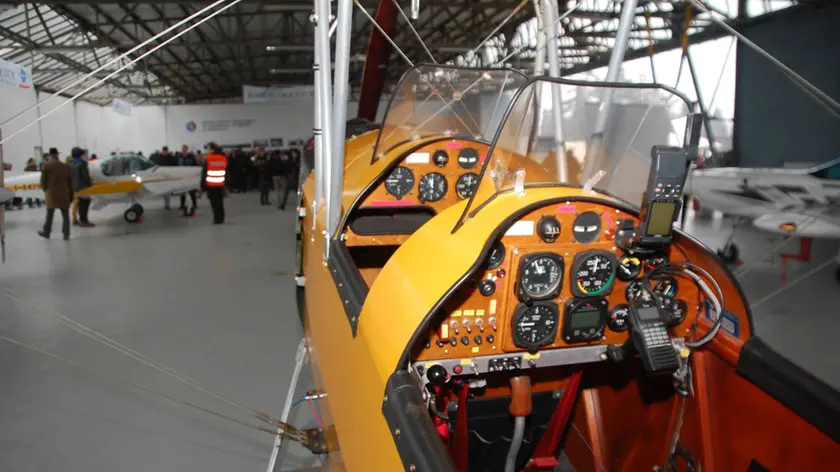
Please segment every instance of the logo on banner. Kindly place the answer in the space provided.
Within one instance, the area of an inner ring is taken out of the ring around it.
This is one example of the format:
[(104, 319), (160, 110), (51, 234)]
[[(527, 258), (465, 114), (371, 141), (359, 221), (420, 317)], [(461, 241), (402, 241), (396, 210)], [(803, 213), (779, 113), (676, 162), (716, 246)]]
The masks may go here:
[(28, 89), (31, 87), (28, 83), (27, 85), (28, 78), (28, 74), (25, 68), (21, 66), (19, 74), (20, 82), (18, 86), (19, 88)]
[(197, 124), (193, 121), (189, 121), (186, 125), (186, 130), (189, 132), (194, 132), (197, 128)]

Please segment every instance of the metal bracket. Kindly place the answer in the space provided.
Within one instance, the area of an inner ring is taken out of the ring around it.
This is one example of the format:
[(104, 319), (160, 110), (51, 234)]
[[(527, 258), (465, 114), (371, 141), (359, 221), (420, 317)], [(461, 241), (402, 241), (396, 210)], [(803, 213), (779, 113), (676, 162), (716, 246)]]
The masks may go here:
[(299, 287), (305, 287), (306, 279), (306, 277), (304, 276), (296, 276), (295, 278), (296, 286)]

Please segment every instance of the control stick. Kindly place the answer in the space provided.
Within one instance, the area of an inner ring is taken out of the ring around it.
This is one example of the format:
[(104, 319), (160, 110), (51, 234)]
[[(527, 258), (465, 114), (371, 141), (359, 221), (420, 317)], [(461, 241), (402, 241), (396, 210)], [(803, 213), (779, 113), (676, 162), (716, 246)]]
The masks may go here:
[(515, 472), (516, 462), (524, 436), (526, 418), (532, 413), (532, 401), (531, 380), (529, 376), (515, 376), (510, 378), (511, 392), (511, 402), (509, 408), (509, 412), (515, 418), (514, 431), (510, 447), (505, 464), (505, 472)]

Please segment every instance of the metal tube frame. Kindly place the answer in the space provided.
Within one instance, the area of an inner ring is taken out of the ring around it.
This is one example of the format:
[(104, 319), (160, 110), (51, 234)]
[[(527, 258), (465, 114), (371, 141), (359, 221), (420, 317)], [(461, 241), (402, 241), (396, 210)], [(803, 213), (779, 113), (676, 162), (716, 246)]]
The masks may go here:
[[(316, 93), (319, 97), (318, 106), (320, 112), (322, 136), (321, 142), (322, 188), (328, 194), (323, 196), (325, 211), (325, 222), (329, 222), (333, 210), (330, 196), (332, 180), (331, 164), (332, 160), (330, 141), (332, 126), (330, 119), (332, 115), (331, 93), (331, 68), (330, 39), (329, 35), (331, 10), (329, 0), (315, 0), (315, 19), (316, 23), (315, 36), (315, 54), (319, 67), (317, 72), (318, 76)], [(329, 256), (329, 244), (331, 235), (327, 234), (324, 242), (323, 257), (325, 261)], [(325, 182), (330, 186), (324, 186)]]
[[(558, 177), (560, 182), (564, 183), (568, 181), (568, 175), (565, 148), (565, 140), (563, 126), (562, 96), (560, 92), (561, 84), (552, 84), (551, 93), (555, 148)], [(556, 0), (541, 0), (546, 30), (549, 70), (549, 76), (560, 79), (561, 73), (558, 58), (557, 18), (558, 14)], [(538, 111), (542, 115), (542, 110)]]
[[(314, 107), (313, 135), (314, 139), (314, 168), (315, 192), (314, 197), (311, 203), (312, 221), (312, 231), (314, 232), (317, 219), (317, 212), (321, 205), (324, 191), (324, 176), (323, 141), (322, 120), (320, 106), (320, 67), (318, 51), (318, 47), (319, 37), (316, 30), (314, 37), (315, 46), (313, 56), (313, 65)], [(317, 14), (313, 14), (310, 19), (312, 22), (317, 24)]]
[(685, 52), (685, 57), (696, 94), (698, 106), (702, 115), (703, 125), (705, 129), (707, 137), (709, 141), (709, 145), (712, 155), (712, 163), (717, 162), (718, 152), (715, 142), (714, 132), (710, 126), (711, 122), (708, 110), (705, 105), (699, 83), (699, 81), (690, 52), (690, 45)]
[[(624, 0), (620, 17), (618, 29), (616, 33), (615, 42), (608, 65), (607, 75), (605, 81), (608, 82), (615, 82), (619, 79), (621, 68), (628, 45), (630, 34), (633, 26), (637, 4), (637, 0)], [(602, 98), (602, 104), (597, 117), (594, 130), (595, 134), (601, 134), (605, 131), (607, 120), (609, 113), (609, 104), (611, 103), (613, 92), (613, 88), (607, 88)]]
[(336, 20), (337, 27), (336, 34), (335, 70), (334, 74), (335, 82), (333, 109), (333, 121), (332, 158), (330, 168), (329, 199), (327, 221), (328, 235), (332, 237), (337, 230), (341, 216), (341, 199), (343, 192), (344, 152), (346, 133), (348, 86), (349, 76), (350, 47), (353, 11), (353, 0), (338, 0)]

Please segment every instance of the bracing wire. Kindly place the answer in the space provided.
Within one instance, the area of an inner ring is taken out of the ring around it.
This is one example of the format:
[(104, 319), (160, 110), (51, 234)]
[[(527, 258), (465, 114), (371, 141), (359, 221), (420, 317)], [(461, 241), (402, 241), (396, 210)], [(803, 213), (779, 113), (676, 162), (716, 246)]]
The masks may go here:
[(85, 80), (106, 69), (112, 64), (126, 58), (130, 55), (166, 34), (197, 17), (216, 6), (229, 0), (217, 0), (217, 1), (195, 12), (189, 16), (170, 26), (164, 30), (154, 35), (136, 46), (103, 64), (96, 69), (59, 90), (46, 99), (40, 101), (30, 107), (11, 117), (0, 124), (0, 126), (4, 126), (37, 107), (51, 101), (56, 97), (66, 92)]
[(6, 142), (60, 109), (96, 88), (122, 71), (145, 58), (164, 46), (226, 10), (241, 2), (243, 0), (231, 0), (228, 4), (223, 6), (210, 14), (147, 51), (138, 57), (129, 61), (103, 78), (94, 83), (72, 97), (62, 102), (55, 107), (1, 140), (0, 145)]
[(433, 55), (407, 15), (399, 4), (398, 0), (392, 0), (392, 1), (418, 41), (419, 41), (422, 47), (433, 63), (437, 64), (438, 62)]
[(165, 374), (187, 385), (252, 416), (265, 423), (282, 428), (288, 428), (286, 424), (268, 414), (246, 406), (217, 391), (194, 380), (189, 377), (150, 358), (116, 341), (69, 318), (54, 310), (40, 308), (26, 301), (21, 295), (6, 287), (0, 285), (0, 292), (13, 300), (38, 312), (52, 316), (67, 327), (123, 354), (157, 371)]
[(503, 27), (520, 11), (527, 5), (529, 0), (522, 0), (511, 12), (508, 16), (507, 16), (476, 46), (470, 50), (467, 54), (468, 58), (473, 55), (483, 46), (497, 34), (499, 30)]

